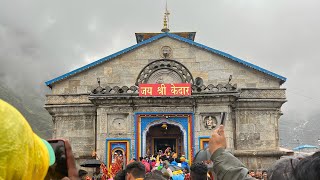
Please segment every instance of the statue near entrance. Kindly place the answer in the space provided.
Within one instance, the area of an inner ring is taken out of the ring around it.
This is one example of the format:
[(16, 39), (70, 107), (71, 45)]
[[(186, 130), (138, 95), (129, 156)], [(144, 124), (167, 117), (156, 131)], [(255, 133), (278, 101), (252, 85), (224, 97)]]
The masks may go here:
[(215, 117), (213, 116), (206, 116), (204, 119), (204, 125), (206, 129), (210, 130), (216, 127), (217, 125), (217, 121)]
[(118, 152), (116, 151), (113, 156), (112, 162), (110, 167), (111, 171), (112, 172), (110, 172), (113, 177), (121, 170), (123, 169), (123, 165), (125, 164), (124, 161), (124, 159), (122, 151), (118, 150)]

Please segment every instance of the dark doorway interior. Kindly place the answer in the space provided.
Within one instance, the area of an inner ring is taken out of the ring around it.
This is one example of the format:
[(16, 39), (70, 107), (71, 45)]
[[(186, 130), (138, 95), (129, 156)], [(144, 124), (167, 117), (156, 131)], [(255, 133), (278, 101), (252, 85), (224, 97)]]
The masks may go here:
[(167, 147), (170, 147), (172, 151), (175, 151), (176, 153), (176, 143), (177, 139), (175, 138), (154, 138), (154, 148), (155, 152), (159, 152), (159, 150), (162, 150), (163, 153), (165, 151)]
[(155, 125), (149, 128), (149, 129), (146, 135), (146, 154), (149, 155), (153, 154), (158, 153), (160, 149), (164, 152), (167, 147), (170, 146), (172, 151), (179, 153), (184, 153), (183, 144), (183, 134), (180, 128), (177, 126), (171, 124), (167, 124), (161, 123), (162, 124)]

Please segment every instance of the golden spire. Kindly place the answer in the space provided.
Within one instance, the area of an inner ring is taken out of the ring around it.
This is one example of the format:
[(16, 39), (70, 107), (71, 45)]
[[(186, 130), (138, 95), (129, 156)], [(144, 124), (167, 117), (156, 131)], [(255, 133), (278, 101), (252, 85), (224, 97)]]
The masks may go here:
[(166, 6), (164, 16), (163, 25), (163, 29), (160, 31), (165, 32), (169, 32), (170, 31), (169, 28), (169, 16), (170, 14), (167, 8), (167, 0), (166, 2)]

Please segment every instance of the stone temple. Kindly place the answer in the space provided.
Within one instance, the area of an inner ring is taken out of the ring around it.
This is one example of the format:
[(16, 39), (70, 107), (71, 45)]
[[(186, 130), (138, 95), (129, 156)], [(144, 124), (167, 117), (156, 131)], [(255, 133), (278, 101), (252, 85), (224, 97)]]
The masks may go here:
[[(285, 89), (280, 88), (287, 78), (277, 74), (223, 52), (195, 42), (195, 32), (173, 32), (165, 31), (160, 33), (135, 33), (137, 44), (105, 57), (46, 82), (47, 86), (51, 88), (51, 93), (47, 95), (45, 107), (51, 115), (54, 125), (53, 138), (65, 138), (70, 140), (76, 159), (81, 162), (92, 157), (92, 151), (96, 152), (98, 157), (108, 165), (112, 160), (112, 156), (115, 152), (123, 154), (126, 159), (136, 158), (157, 152), (169, 147), (179, 154), (183, 154), (190, 160), (198, 150), (206, 147), (212, 131), (220, 125), (222, 113), (226, 113), (225, 125), (228, 149), (251, 169), (264, 169), (268, 167), (277, 159), (286, 153), (279, 150), (279, 119), (281, 115), (281, 105), (286, 102)], [(153, 84), (190, 83), (192, 88), (191, 96), (157, 96), (143, 97), (139, 96), (139, 84)]]

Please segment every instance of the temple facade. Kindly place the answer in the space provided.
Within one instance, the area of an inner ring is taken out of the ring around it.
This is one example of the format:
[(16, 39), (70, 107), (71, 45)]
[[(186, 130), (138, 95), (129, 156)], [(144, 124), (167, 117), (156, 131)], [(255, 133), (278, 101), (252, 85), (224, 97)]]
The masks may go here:
[[(137, 44), (46, 82), (47, 86), (53, 90), (47, 96), (45, 107), (51, 115), (54, 125), (53, 138), (64, 138), (70, 140), (74, 153), (79, 162), (91, 158), (92, 152), (96, 152), (98, 158), (108, 164), (112, 162), (112, 155), (116, 152), (123, 154), (126, 160), (156, 153), (168, 147), (191, 160), (197, 151), (206, 147), (212, 131), (220, 125), (222, 113), (226, 114), (224, 123), (226, 132), (228, 149), (251, 169), (265, 169), (285, 153), (279, 150), (279, 119), (281, 115), (281, 105), (286, 102), (285, 89), (281, 88), (286, 78), (228, 54), (201, 44), (194, 41), (196, 32), (164, 32), (160, 33), (136, 33)], [(187, 83), (191, 85), (191, 96), (139, 96), (139, 84), (174, 84), (176, 83)]]

